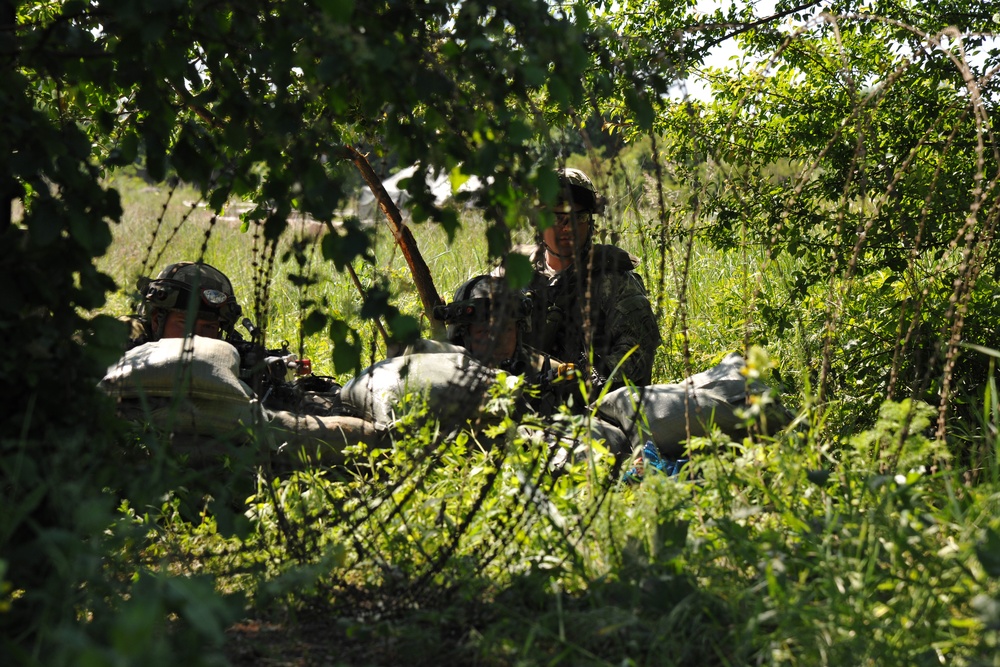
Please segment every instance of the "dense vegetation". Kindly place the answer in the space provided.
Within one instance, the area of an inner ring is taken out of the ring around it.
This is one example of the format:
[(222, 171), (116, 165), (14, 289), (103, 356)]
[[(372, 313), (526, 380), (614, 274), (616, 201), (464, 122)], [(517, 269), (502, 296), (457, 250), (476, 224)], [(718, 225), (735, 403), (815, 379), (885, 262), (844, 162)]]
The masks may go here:
[[(1000, 664), (1000, 406), (995, 383), (998, 177), (995, 11), (991, 2), (778, 2), (771, 18), (740, 4), (701, 16), (685, 2), (354, 2), (347, 0), (237, 3), (9, 0), (0, 4), (0, 245), (3, 406), (0, 427), (0, 646), (18, 664), (408, 663), (557, 664)], [(169, 438), (121, 423), (95, 383), (121, 352), (125, 332), (112, 316), (126, 313), (133, 279), (180, 258), (204, 258), (233, 276), (244, 304), (272, 339), (292, 340), (325, 373), (346, 377), (385, 352), (372, 321), (402, 341), (429, 329), (408, 271), (388, 233), (345, 214), (361, 184), (362, 154), (380, 170), (420, 161), (407, 218), (442, 293), (498, 260), (518, 282), (526, 269), (505, 252), (539, 222), (535, 204), (556, 194), (550, 166), (567, 162), (590, 171), (613, 205), (597, 234), (640, 254), (665, 338), (653, 380), (670, 382), (740, 349), (799, 417), (785, 433), (730, 443), (720, 436), (691, 443), (693, 463), (680, 479), (651, 475), (637, 488), (620, 484), (621, 464), (594, 442), (586, 459), (554, 479), (532, 431), (579, 426), (514, 420), (508, 387), (495, 388), (488, 431), (442, 433), (431, 415), (416, 413), (399, 427), (391, 452), (352, 451), (351, 472), (305, 463), (292, 475), (243, 465), (246, 448), (232, 450), (225, 469), (193, 470), (172, 451)], [(714, 45), (735, 40), (750, 57), (727, 71), (708, 70), (712, 100), (682, 99), (675, 91)], [(490, 182), (474, 211), (435, 204), (425, 182), (436, 172)], [(317, 238), (288, 223), (307, 219), (332, 224)], [(228, 209), (247, 202), (240, 230), (227, 226)], [(343, 272), (358, 272), (363, 298)], [(137, 168), (155, 187), (137, 185)]]

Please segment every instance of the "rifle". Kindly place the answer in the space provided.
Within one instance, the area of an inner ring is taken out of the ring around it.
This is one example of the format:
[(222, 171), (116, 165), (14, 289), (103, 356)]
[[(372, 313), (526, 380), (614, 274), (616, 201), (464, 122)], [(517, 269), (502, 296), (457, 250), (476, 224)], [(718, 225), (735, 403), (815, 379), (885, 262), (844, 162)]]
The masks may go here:
[[(253, 324), (249, 318), (243, 318), (241, 323), (251, 337), (248, 341), (235, 329), (228, 340), (236, 349), (240, 358), (239, 378), (250, 386), (258, 397), (262, 405), (270, 409), (313, 414), (331, 414), (339, 405), (339, 385), (330, 378), (312, 375), (311, 361), (307, 358), (300, 359), (290, 350), (288, 341), (282, 341), (279, 348), (268, 349), (264, 344), (262, 331)], [(316, 401), (315, 396), (322, 396), (321, 400)]]

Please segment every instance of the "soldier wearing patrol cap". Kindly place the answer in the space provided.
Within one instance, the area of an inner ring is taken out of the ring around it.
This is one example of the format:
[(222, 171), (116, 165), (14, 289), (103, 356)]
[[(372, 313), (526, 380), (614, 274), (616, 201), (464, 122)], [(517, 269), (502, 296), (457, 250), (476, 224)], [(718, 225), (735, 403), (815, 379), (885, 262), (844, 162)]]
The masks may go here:
[(555, 224), (540, 230), (538, 245), (516, 247), (515, 251), (528, 256), (534, 269), (530, 290), (534, 301), (527, 344), (555, 358), (574, 364), (589, 373), (596, 393), (606, 382), (620, 387), (626, 378), (636, 385), (650, 384), (655, 353), (661, 339), (646, 290), (636, 270), (640, 260), (616, 246), (593, 243), (594, 219), (604, 211), (605, 202), (588, 176), (578, 169), (564, 168), (559, 170), (560, 196), (550, 212)]

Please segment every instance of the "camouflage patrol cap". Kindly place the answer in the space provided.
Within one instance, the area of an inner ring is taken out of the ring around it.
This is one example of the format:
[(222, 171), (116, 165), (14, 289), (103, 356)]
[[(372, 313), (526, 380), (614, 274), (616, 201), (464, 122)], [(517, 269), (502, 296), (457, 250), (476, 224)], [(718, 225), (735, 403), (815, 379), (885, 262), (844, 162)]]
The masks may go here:
[(198, 262), (180, 262), (166, 266), (155, 279), (140, 278), (137, 285), (143, 300), (143, 315), (157, 309), (187, 311), (193, 294), (199, 295), (196, 310), (199, 318), (218, 318), (223, 331), (230, 332), (243, 311), (236, 301), (231, 281), (219, 270), (207, 264)]
[(603, 197), (599, 195), (592, 181), (583, 171), (573, 168), (562, 168), (557, 171), (561, 190), (560, 200), (556, 207), (555, 211), (571, 211), (573, 204), (583, 205), (586, 210), (596, 214), (603, 213), (605, 201)]

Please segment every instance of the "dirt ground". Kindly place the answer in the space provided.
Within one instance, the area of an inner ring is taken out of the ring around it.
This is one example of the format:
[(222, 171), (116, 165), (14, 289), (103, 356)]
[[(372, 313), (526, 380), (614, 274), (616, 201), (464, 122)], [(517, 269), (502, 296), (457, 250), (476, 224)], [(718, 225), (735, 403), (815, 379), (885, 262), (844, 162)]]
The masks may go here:
[[(233, 667), (322, 667), (345, 666), (388, 667), (434, 665), (460, 666), (479, 662), (463, 647), (462, 630), (453, 626), (456, 634), (445, 632), (446, 640), (442, 641), (441, 627), (429, 628), (423, 641), (412, 636), (401, 638), (384, 625), (359, 625), (356, 620), (336, 618), (328, 610), (300, 612), (295, 619), (280, 621), (273, 619), (246, 619), (228, 628), (224, 654)], [(420, 633), (419, 624), (409, 627), (410, 632)]]

